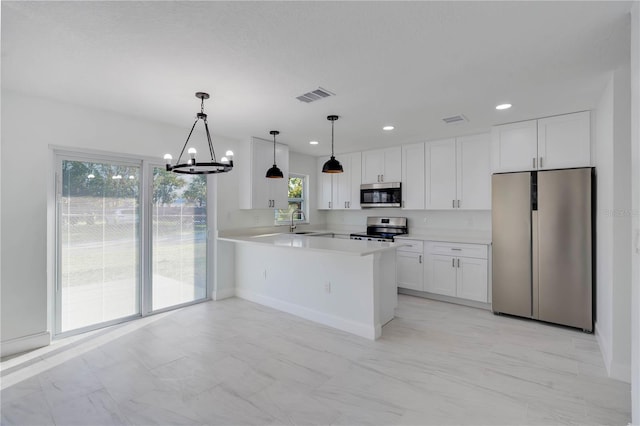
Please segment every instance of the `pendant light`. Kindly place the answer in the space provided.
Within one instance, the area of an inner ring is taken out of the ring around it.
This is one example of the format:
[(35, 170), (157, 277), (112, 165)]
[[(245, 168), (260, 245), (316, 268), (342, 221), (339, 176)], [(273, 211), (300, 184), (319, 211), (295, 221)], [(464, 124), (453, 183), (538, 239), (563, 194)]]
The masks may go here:
[(276, 129), (269, 132), (273, 137), (274, 142), (273, 143), (273, 156), (274, 160), (273, 165), (266, 173), (266, 178), (283, 178), (283, 172), (277, 167), (276, 162), (276, 135), (280, 134)]
[[(164, 158), (166, 162), (166, 170), (184, 174), (207, 174), (222, 173), (231, 171), (233, 167), (233, 151), (227, 151), (225, 157), (222, 157), (220, 162), (217, 162), (208, 126), (207, 116), (204, 112), (204, 100), (210, 97), (208, 93), (202, 92), (198, 92), (194, 95), (201, 100), (201, 111), (196, 115), (196, 119), (187, 138), (176, 163), (172, 165), (171, 162), (173, 158), (170, 154), (166, 154)], [(197, 152), (195, 148), (190, 147), (187, 152), (190, 158), (184, 163), (180, 163), (181, 160), (190, 138), (199, 120), (203, 120), (211, 159), (209, 162), (197, 162), (195, 157)]]
[(329, 160), (323, 164), (322, 173), (343, 173), (344, 171), (342, 166), (339, 161), (335, 159), (334, 152), (334, 122), (340, 118), (336, 115), (330, 115), (326, 118), (332, 123), (331, 152), (331, 156)]

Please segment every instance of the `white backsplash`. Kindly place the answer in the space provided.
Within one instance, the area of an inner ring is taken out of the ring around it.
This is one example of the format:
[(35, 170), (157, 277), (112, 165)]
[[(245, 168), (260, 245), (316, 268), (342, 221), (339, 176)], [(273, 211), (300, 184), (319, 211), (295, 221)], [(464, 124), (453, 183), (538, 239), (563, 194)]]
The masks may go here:
[(441, 231), (463, 231), (467, 230), (477, 232), (482, 231), (491, 232), (491, 211), (435, 210), (413, 210), (387, 209), (370, 209), (346, 211), (327, 211), (325, 215), (327, 226), (331, 228), (336, 227), (361, 227), (365, 225), (367, 216), (394, 216), (407, 217), (410, 233)]

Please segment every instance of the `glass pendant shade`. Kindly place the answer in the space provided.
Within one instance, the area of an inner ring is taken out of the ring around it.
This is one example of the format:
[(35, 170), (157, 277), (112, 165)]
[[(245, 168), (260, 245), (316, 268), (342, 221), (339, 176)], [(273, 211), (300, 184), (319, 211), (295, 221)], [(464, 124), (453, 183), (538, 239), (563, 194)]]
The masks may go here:
[(274, 162), (271, 168), (267, 170), (265, 177), (267, 178), (276, 179), (283, 178), (283, 172), (277, 167), (276, 162), (276, 135), (280, 134), (276, 129), (269, 132), (273, 137), (274, 141), (273, 146), (273, 152)]
[(336, 115), (330, 115), (326, 118), (332, 123), (331, 149), (331, 156), (329, 160), (323, 164), (322, 173), (343, 173), (344, 171), (342, 166), (339, 161), (335, 158), (334, 153), (334, 123), (339, 117)]

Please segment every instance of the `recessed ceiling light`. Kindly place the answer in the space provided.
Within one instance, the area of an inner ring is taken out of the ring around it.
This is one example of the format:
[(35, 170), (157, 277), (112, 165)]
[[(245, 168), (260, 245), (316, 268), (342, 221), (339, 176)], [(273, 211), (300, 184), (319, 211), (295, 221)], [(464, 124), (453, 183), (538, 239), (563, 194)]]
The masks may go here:
[(386, 126), (385, 127), (384, 125), (383, 130), (388, 131), (394, 130), (394, 126), (388, 125)]
[(314, 141), (310, 141), (309, 144), (314, 145), (318, 145), (319, 143), (318, 141), (312, 140)]
[(496, 110), (503, 110), (508, 109), (512, 107), (512, 105), (508, 103), (504, 103), (506, 104), (501, 104), (496, 106)]

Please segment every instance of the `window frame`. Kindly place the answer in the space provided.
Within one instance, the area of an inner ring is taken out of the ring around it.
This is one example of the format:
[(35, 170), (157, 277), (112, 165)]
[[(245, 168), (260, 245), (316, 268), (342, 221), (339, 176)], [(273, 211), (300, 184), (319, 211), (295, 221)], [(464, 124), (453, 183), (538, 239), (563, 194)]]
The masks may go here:
[[(206, 207), (207, 217), (207, 229), (206, 246), (207, 254), (205, 294), (203, 298), (154, 310), (151, 306), (152, 277), (151, 226), (151, 207), (153, 167), (165, 167), (157, 158), (98, 150), (53, 145), (49, 145), (49, 170), (50, 182), (47, 193), (47, 268), (49, 272), (47, 280), (47, 324), (52, 333), (52, 340), (63, 338), (173, 310), (211, 300), (214, 293), (215, 281), (215, 256), (217, 252), (215, 245), (215, 238), (211, 238), (211, 230), (217, 226), (215, 217), (217, 198), (213, 189), (216, 184), (215, 179), (207, 179), (207, 203)], [(106, 161), (124, 165), (136, 166), (140, 168), (139, 196), (139, 205), (140, 228), (138, 253), (140, 257), (138, 294), (139, 312), (133, 315), (66, 331), (60, 329), (61, 322), (59, 316), (61, 303), (59, 258), (61, 241), (59, 237), (58, 220), (58, 193), (62, 188), (62, 175), (58, 172), (63, 159), (78, 161)]]
[[(302, 202), (302, 210), (304, 213), (304, 220), (298, 218), (294, 218), (293, 223), (296, 224), (309, 224), (309, 198), (308, 194), (309, 182), (309, 175), (290, 172), (286, 180), (293, 178), (298, 178), (302, 179), (302, 198), (288, 198), (287, 200), (288, 204), (292, 202)], [(274, 221), (275, 225), (291, 225), (291, 220), (290, 216), (285, 220), (279, 220), (279, 217), (286, 212), (288, 213), (290, 209), (274, 209)]]

